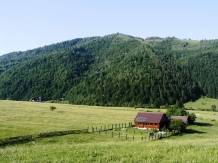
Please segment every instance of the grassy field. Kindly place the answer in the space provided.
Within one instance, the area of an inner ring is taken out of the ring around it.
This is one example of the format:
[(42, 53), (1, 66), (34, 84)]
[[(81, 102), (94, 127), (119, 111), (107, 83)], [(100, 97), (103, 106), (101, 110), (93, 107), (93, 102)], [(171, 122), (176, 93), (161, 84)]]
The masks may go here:
[[(212, 119), (217, 119), (217, 113), (205, 111), (189, 111), (194, 113), (198, 116), (196, 124), (188, 127), (186, 133), (157, 140), (140, 139), (135, 137), (134, 141), (131, 139), (126, 140), (117, 136), (112, 137), (97, 133), (79, 134), (52, 137), (35, 140), (27, 143), (0, 147), (0, 162), (76, 162), (149, 162), (153, 163), (160, 162), (200, 162), (218, 162), (217, 154), (218, 154), (218, 126), (216, 121), (212, 121)], [(0, 101), (0, 139), (13, 136), (33, 134), (37, 134), (41, 132), (46, 132), (63, 130), (80, 129), (111, 124), (125, 123), (132, 122), (138, 111), (147, 111), (147, 109), (134, 108), (104, 107), (78, 106), (65, 104), (43, 103), (18, 102), (14, 101)], [(49, 110), (51, 105), (57, 108), (53, 111)], [(136, 130), (139, 136), (142, 131), (145, 136), (145, 131)], [(127, 131), (132, 134), (133, 128)], [(125, 131), (122, 131), (121, 135), (125, 135)], [(158, 111), (157, 108), (152, 111)]]
[(209, 98), (205, 97), (201, 98), (194, 102), (189, 102), (183, 105), (187, 108), (200, 109), (211, 109), (212, 104), (213, 105), (216, 105), (217, 107), (217, 111), (218, 109), (218, 99)]

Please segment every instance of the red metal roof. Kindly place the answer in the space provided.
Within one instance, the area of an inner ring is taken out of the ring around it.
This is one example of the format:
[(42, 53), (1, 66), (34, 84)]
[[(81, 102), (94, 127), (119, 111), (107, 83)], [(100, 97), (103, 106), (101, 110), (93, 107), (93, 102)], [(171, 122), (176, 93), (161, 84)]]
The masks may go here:
[(160, 123), (162, 118), (164, 114), (165, 113), (153, 112), (138, 112), (138, 113), (134, 120), (136, 122), (140, 122), (155, 123)]

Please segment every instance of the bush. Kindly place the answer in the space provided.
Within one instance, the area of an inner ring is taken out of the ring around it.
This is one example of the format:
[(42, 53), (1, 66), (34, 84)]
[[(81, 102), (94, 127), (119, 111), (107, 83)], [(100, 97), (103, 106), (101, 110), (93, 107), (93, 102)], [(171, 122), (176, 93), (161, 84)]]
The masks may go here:
[(170, 130), (178, 130), (180, 133), (180, 131), (184, 131), (185, 130), (187, 125), (180, 119), (171, 119), (170, 122), (169, 126)]
[(53, 106), (50, 106), (50, 110), (53, 111), (57, 108)]
[(195, 121), (197, 117), (196, 116), (194, 113), (192, 113), (188, 115), (188, 120), (189, 124), (194, 124)]

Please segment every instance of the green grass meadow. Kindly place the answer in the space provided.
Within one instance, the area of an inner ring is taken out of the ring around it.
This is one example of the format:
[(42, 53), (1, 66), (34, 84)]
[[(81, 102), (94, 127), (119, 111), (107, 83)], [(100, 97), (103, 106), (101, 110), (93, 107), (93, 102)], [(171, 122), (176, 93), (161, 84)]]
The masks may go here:
[[(217, 116), (218, 112), (200, 111), (190, 110), (190, 112), (194, 112), (198, 117), (195, 125), (188, 126), (186, 133), (184, 133), (156, 140), (149, 140), (146, 136), (147, 131), (130, 128), (126, 131), (114, 131), (113, 138), (111, 130), (107, 134), (97, 132), (93, 133), (79, 134), (75, 134), (43, 138), (39, 138), (33, 141), (20, 144), (9, 145), (0, 147), (0, 162), (27, 162), (25, 163), (34, 162), (58, 162), (108, 162), (134, 162), (139, 163), (143, 162), (150, 163), (174, 163), (178, 162), (205, 163), (209, 162), (218, 163), (218, 129)], [(36, 135), (42, 132), (69, 130), (106, 126), (114, 124), (133, 122), (138, 111), (147, 111), (146, 108), (107, 107), (87, 106), (80, 106), (64, 104), (46, 103), (38, 103), (15, 101), (6, 101), (0, 101), (0, 139), (17, 136), (26, 135)], [(49, 110), (51, 105), (57, 108), (53, 111)], [(127, 141), (125, 138), (127, 132), (129, 137)], [(157, 111), (161, 109), (153, 109), (153, 111)], [(118, 132), (122, 135), (118, 138)], [(135, 134), (134, 140), (131, 138)], [(141, 136), (145, 136), (142, 141)], [(216, 119), (215, 122), (211, 120)]]
[(189, 102), (183, 105), (187, 108), (191, 108), (196, 110), (199, 109), (211, 109), (212, 104), (213, 105), (216, 105), (217, 107), (217, 111), (218, 109), (218, 99), (209, 98), (205, 97), (203, 97), (194, 102)]

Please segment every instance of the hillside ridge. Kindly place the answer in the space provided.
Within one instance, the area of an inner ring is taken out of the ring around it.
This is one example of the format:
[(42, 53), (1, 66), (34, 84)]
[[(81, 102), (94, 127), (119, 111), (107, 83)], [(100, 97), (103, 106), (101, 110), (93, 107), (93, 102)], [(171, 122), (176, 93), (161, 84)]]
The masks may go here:
[(145, 39), (117, 33), (100, 37), (79, 38), (22, 52), (16, 52), (6, 55), (0, 57), (0, 99), (27, 100), (32, 97), (40, 96), (45, 100), (67, 100), (73, 104), (80, 104), (110, 106), (147, 106), (158, 107), (161, 105), (167, 105), (197, 100), (202, 94), (214, 98), (218, 97), (216, 90), (218, 90), (217, 77), (217, 66), (218, 40), (203, 40), (199, 41), (193, 40), (183, 40), (173, 37), (162, 38), (154, 37)]

